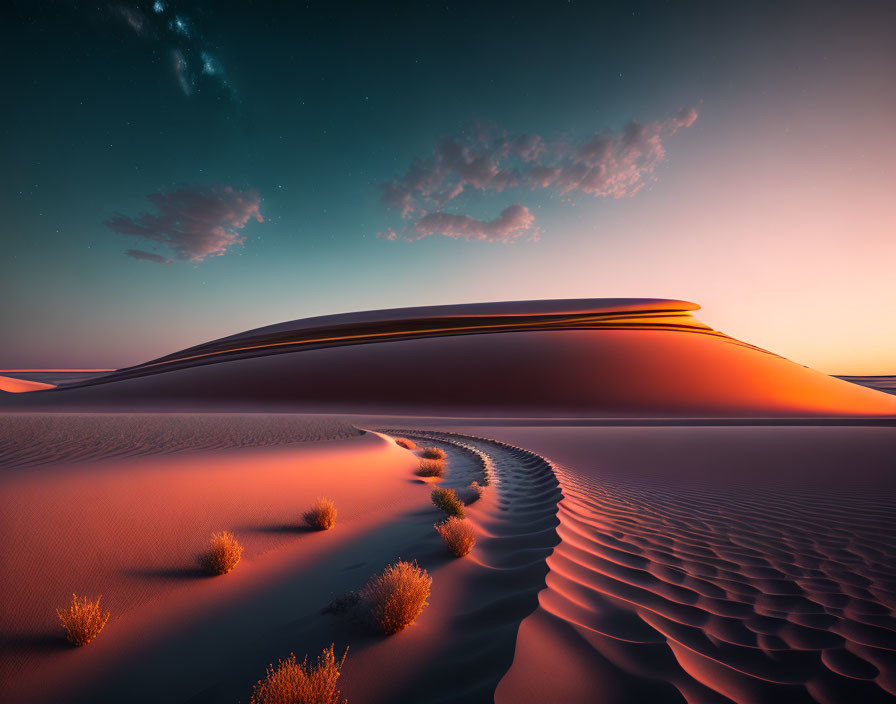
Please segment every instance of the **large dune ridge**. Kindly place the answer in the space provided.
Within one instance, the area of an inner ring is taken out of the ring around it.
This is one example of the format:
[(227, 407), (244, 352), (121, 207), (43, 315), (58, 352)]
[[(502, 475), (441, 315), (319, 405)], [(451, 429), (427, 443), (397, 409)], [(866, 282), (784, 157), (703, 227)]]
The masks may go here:
[(896, 415), (896, 398), (816, 372), (712, 329), (694, 318), (695, 303), (658, 299), (585, 299), (440, 306), (328, 316), (279, 324), (210, 342), (146, 363), (55, 389), (3, 398), (4, 406), (18, 408), (234, 410), (298, 410), (322, 412), (427, 413), (436, 415), (606, 417), (792, 417)]
[[(693, 317), (694, 304), (657, 298), (499, 303), (375, 311), (279, 324), (210, 342), (127, 369), (13, 378), (0, 415), (0, 571), (0, 700), (36, 704), (245, 701), (268, 665), (287, 655), (350, 649), (340, 684), (351, 704), (407, 702), (674, 702), (707, 703), (892, 701), (896, 694), (896, 487), (896, 397), (814, 371), (713, 330)], [(389, 638), (373, 633), (358, 612), (332, 613), (326, 607), (399, 558), (415, 561), (434, 578), (430, 602), (411, 627)], [(470, 496), (469, 483), (489, 478), (484, 494), (465, 508), (478, 541), (467, 557), (453, 559), (433, 528), (444, 516), (429, 499), (435, 483)], [(102, 597), (113, 615), (101, 636), (84, 649), (65, 646), (54, 613), (73, 593)], [(232, 530), (246, 549), (236, 571), (217, 578), (201, 573), (196, 558), (217, 530)], [(448, 453), (444, 479), (416, 476), (420, 451), (399, 448), (397, 435)], [(318, 495), (336, 500), (337, 526), (321, 533), (302, 526), (302, 513)], [(32, 381), (59, 387), (30, 390)]]

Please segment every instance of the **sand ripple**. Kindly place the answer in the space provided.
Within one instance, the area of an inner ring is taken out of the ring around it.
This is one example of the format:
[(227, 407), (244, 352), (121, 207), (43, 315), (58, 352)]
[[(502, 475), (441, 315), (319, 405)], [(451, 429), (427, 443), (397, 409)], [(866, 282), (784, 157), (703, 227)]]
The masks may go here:
[(289, 443), (339, 439), (357, 436), (362, 432), (343, 420), (319, 415), (311, 416), (288, 414), (4, 414), (0, 416), (0, 468), (33, 466), (64, 461), (68, 463), (116, 457), (125, 457), (176, 452), (185, 450), (284, 445)]
[[(684, 488), (657, 480), (591, 479), (560, 469), (557, 473), (564, 494), (559, 513), (561, 542), (548, 559), (547, 587), (540, 595), (539, 633), (553, 632), (581, 662), (565, 675), (607, 686), (605, 701), (637, 700), (630, 677), (639, 677), (656, 700), (763, 702), (774, 701), (891, 701), (896, 692), (896, 530), (893, 496), (850, 495), (752, 489)], [(521, 674), (510, 669), (506, 690), (519, 701)]]

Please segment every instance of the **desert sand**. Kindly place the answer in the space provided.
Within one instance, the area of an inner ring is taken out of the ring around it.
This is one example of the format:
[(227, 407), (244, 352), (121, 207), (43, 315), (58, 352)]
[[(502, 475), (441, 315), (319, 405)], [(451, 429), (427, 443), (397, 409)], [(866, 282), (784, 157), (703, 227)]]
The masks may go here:
[[(0, 416), (0, 513), (3, 529), (0, 700), (15, 702), (245, 702), (268, 664), (290, 655), (350, 649), (339, 685), (350, 702), (809, 702), (890, 701), (896, 694), (896, 533), (896, 397), (810, 370), (705, 327), (685, 301), (636, 300), (493, 304), (384, 311), (287, 323), (226, 338), (130, 369), (64, 381), (57, 388), (1, 395), (6, 414)], [(415, 561), (434, 579), (429, 603), (412, 626), (394, 636), (377, 635), (353, 609), (328, 609), (398, 558)], [(454, 559), (432, 527), (445, 516), (429, 500), (433, 485), (460, 490), (489, 478), (488, 487), (465, 508), (478, 540), (469, 556)], [(102, 599), (113, 615), (97, 640), (77, 650), (64, 642), (54, 613), (75, 592)], [(196, 562), (213, 531), (232, 530), (245, 549), (235, 571), (212, 578)], [(448, 453), (444, 479), (416, 476), (420, 451), (399, 447), (399, 436)], [(318, 495), (335, 499), (337, 526), (323, 533), (306, 528), (300, 517)]]
[[(190, 348), (161, 359), (38, 393), (0, 397), (1, 404), (11, 409), (64, 408), (75, 410), (282, 410), (320, 412), (546, 417), (793, 417), (896, 415), (896, 398), (816, 372), (711, 329), (693, 317), (694, 303), (653, 299), (590, 300), (495, 303), (379, 311), (286, 323)], [(408, 379), (440, 379), (437, 397), (426, 384), (410, 383)]]

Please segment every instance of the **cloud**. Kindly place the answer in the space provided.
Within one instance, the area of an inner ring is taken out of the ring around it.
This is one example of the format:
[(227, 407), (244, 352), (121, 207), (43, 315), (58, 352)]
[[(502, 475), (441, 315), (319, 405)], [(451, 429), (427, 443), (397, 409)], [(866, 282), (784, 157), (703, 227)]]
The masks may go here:
[(526, 206), (519, 204), (514, 204), (503, 210), (498, 218), (490, 221), (478, 220), (468, 216), (439, 212), (430, 213), (418, 219), (414, 224), (415, 236), (406, 239), (419, 239), (423, 237), (440, 234), (448, 237), (505, 242), (509, 242), (519, 237), (531, 227), (534, 221), (534, 217)]
[[(260, 213), (260, 195), (254, 190), (239, 191), (229, 186), (221, 187), (187, 187), (154, 193), (146, 197), (156, 207), (157, 213), (143, 213), (133, 218), (119, 213), (103, 223), (117, 233), (141, 238), (167, 246), (177, 259), (200, 262), (209, 257), (224, 255), (231, 246), (244, 244), (245, 239), (240, 233), (250, 220), (265, 221)], [(163, 262), (165, 258), (140, 250), (133, 249), (126, 252), (128, 256), (147, 260)]]
[[(509, 135), (506, 131), (479, 124), (438, 142), (428, 157), (414, 159), (403, 177), (382, 184), (382, 201), (404, 220), (413, 220), (409, 229), (417, 235), (403, 239), (416, 239), (434, 234), (481, 239), (508, 241), (533, 224), (530, 210), (518, 203), (507, 210), (495, 221), (478, 221), (465, 215), (445, 212), (446, 208), (463, 195), (501, 193), (507, 189), (548, 190), (569, 198), (578, 193), (596, 197), (623, 198), (633, 196), (651, 180), (656, 169), (665, 156), (664, 141), (682, 128), (691, 126), (698, 117), (695, 108), (687, 108), (666, 119), (644, 124), (633, 121), (620, 130), (599, 132), (577, 142), (564, 138), (550, 142), (538, 134)], [(399, 239), (394, 229), (390, 228), (379, 234), (382, 239)], [(512, 223), (515, 229), (506, 229)]]
[(168, 259), (160, 255), (142, 250), (130, 249), (125, 251), (125, 255), (135, 259), (149, 261), (164, 264), (172, 263), (173, 259)]

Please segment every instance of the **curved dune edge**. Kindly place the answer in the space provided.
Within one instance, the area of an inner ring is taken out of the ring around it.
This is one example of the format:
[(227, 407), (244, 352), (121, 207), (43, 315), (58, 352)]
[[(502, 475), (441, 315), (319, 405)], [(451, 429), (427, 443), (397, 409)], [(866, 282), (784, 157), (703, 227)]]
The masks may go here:
[[(350, 648), (342, 692), (353, 702), (423, 701), (437, 695), (453, 701), (489, 701), (511, 661), (518, 625), (534, 608), (547, 571), (545, 560), (556, 542), (558, 486), (551, 468), (537, 455), (506, 446), (454, 435), (427, 433), (425, 443), (442, 446), (449, 454), (449, 471), (442, 485), (460, 488), (479, 478), (485, 465), (494, 473), (491, 486), (467, 511), (479, 534), (475, 551), (461, 561), (448, 556), (432, 525), (444, 516), (429, 503), (429, 485), (413, 476), (416, 458), (376, 431), (358, 437), (302, 448), (250, 448), (234, 451), (134, 458), (107, 457), (103, 463), (44, 468), (10, 477), (20, 486), (5, 484), (7, 520), (23, 538), (8, 555), (16, 579), (5, 585), (18, 607), (0, 626), (20, 644), (0, 669), (0, 690), (9, 685), (11, 700), (56, 703), (80, 701), (195, 702), (243, 701), (268, 664), (292, 652), (313, 654), (333, 642)], [(358, 587), (397, 556), (417, 560), (435, 579), (429, 605), (411, 628), (394, 638), (372, 637), (350, 618), (320, 614), (333, 596)], [(72, 652), (62, 646), (49, 605), (63, 598), (72, 583), (91, 593), (101, 593), (113, 616), (102, 636), (88, 647)], [(222, 579), (197, 575), (192, 559), (213, 528), (231, 526), (247, 548), (239, 568)], [(332, 491), (340, 511), (336, 528), (321, 534), (294, 530), (303, 502)], [(87, 556), (100, 566), (52, 541), (55, 535), (83, 545), (98, 531), (108, 535), (103, 551)], [(81, 494), (78, 522), (62, 509), (77, 487)], [(34, 531), (38, 506), (50, 513)], [(129, 519), (109, 522), (107, 511)], [(295, 471), (310, 461), (316, 472)], [(40, 649), (42, 641), (60, 647)]]
[(57, 385), (4, 376), (0, 376), (0, 391), (11, 393), (25, 393), (56, 388)]
[(803, 702), (890, 702), (896, 694), (896, 617), (896, 574), (892, 515), (858, 496), (780, 495), (774, 491), (683, 491), (672, 481), (597, 482), (555, 466), (563, 495), (559, 508), (561, 541), (547, 561), (550, 571), (536, 611), (521, 624), (514, 661), (496, 691), (495, 702), (589, 701), (599, 690), (602, 702), (663, 701), (758, 703), (772, 701)]

